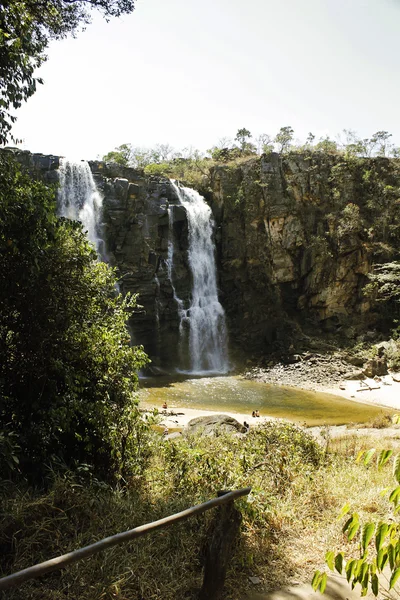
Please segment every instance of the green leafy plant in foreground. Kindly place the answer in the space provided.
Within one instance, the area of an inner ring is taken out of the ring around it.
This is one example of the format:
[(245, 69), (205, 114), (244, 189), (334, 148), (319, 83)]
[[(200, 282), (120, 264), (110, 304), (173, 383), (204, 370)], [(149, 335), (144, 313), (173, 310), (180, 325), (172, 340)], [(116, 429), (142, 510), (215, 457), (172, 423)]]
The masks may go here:
[[(377, 523), (373, 522), (362, 523), (357, 512), (350, 514), (350, 505), (346, 504), (339, 515), (339, 519), (348, 516), (342, 530), (346, 535), (349, 542), (356, 542), (358, 546), (359, 556), (346, 558), (345, 552), (341, 551), (335, 554), (331, 549), (325, 554), (325, 561), (330, 570), (343, 574), (354, 589), (358, 582), (361, 586), (361, 596), (365, 596), (370, 589), (376, 597), (380, 591), (385, 595), (389, 597), (400, 576), (400, 523), (391, 518), (389, 522), (381, 521)], [(393, 456), (393, 450), (383, 450), (379, 453), (373, 448), (365, 452), (361, 451), (355, 460), (359, 461), (363, 460), (365, 466), (369, 465), (375, 456), (378, 470), (383, 468)], [(393, 506), (393, 517), (400, 511), (400, 453), (393, 458), (393, 475), (398, 485), (389, 493), (389, 500)], [(324, 592), (327, 584), (327, 573), (317, 570), (313, 576), (312, 585), (315, 591)], [(383, 493), (387, 493), (389, 489), (385, 489)], [(398, 417), (394, 417), (395, 421), (398, 422)], [(386, 580), (388, 584), (388, 590), (385, 584)]]

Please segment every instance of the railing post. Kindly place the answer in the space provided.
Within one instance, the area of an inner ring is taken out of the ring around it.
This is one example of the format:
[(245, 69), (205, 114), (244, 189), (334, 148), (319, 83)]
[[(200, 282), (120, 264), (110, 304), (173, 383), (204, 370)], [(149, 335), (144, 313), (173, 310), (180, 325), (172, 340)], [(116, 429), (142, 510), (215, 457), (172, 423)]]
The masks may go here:
[[(241, 513), (237, 510), (233, 500), (219, 507), (214, 518), (211, 528), (211, 538), (208, 543), (206, 550), (203, 584), (200, 591), (199, 600), (218, 600), (222, 592), (225, 580), (228, 564), (231, 557), (235, 538), (237, 537), (242, 519)], [(222, 496), (230, 492), (228, 491), (219, 491), (218, 497)]]

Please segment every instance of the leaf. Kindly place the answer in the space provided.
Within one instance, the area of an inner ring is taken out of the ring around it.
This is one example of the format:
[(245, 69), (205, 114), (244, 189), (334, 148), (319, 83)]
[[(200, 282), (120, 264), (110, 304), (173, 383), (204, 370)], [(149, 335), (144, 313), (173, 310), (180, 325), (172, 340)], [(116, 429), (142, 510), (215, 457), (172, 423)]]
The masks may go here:
[(317, 591), (321, 580), (322, 574), (319, 570), (316, 570), (313, 576), (311, 584), (314, 591)]
[(324, 593), (326, 588), (327, 582), (327, 574), (325, 573), (323, 573), (320, 580), (319, 589), (322, 595)]
[(361, 559), (354, 561), (356, 562), (354, 572), (354, 581), (356, 582), (361, 581), (361, 577), (362, 569), (364, 563), (363, 559)]
[(333, 571), (334, 569), (334, 559), (335, 561), (334, 552), (332, 551), (328, 551), (325, 556), (325, 561), (330, 570)]
[(369, 576), (369, 565), (365, 563), (363, 566), (362, 577), (362, 582), (361, 582), (363, 590), (368, 590)]
[(357, 455), (355, 462), (358, 463), (359, 463), (361, 459), (364, 454), (364, 451), (362, 450), (360, 450)]
[(397, 482), (400, 483), (400, 456), (399, 454), (395, 457), (393, 465), (393, 474), (396, 479)]
[(371, 449), (366, 452), (366, 454), (364, 460), (364, 465), (368, 465), (376, 451), (376, 449), (374, 448)]
[(350, 541), (354, 538), (359, 529), (360, 526), (358, 521), (353, 521), (350, 526), (347, 533), (348, 539)]
[(388, 560), (388, 554), (386, 550), (382, 549), (380, 549), (377, 555), (376, 561), (379, 571), (383, 570)]
[(395, 569), (394, 568), (394, 548), (392, 544), (389, 544), (387, 547), (387, 552), (389, 560), (391, 570)]
[(398, 569), (395, 569), (391, 576), (390, 580), (390, 584), (389, 589), (392, 589), (395, 585), (397, 581), (400, 576), (400, 568), (396, 568)]
[(345, 568), (347, 581), (349, 582), (350, 580), (354, 575), (355, 570), (357, 565), (357, 560), (355, 559), (353, 559), (348, 562), (347, 563)]
[(381, 548), (387, 534), (389, 529), (389, 527), (387, 523), (380, 523), (377, 528), (377, 530), (375, 540), (375, 546), (378, 553)]
[(343, 569), (343, 564), (344, 554), (341, 552), (340, 552), (336, 555), (335, 560), (335, 568), (337, 572), (341, 574)]
[(389, 501), (393, 502), (393, 503), (396, 507), (398, 503), (400, 498), (400, 486), (396, 487), (391, 493), (389, 497)]
[(350, 509), (350, 504), (348, 503), (346, 503), (342, 508), (338, 516), (338, 520), (342, 519), (349, 511)]
[(379, 587), (379, 582), (378, 578), (376, 574), (373, 574), (371, 578), (371, 586), (373, 594), (376, 596), (378, 595)]
[(351, 541), (358, 530), (359, 526), (359, 518), (357, 513), (353, 513), (349, 519), (347, 521), (343, 527), (343, 533), (347, 532), (348, 538)]
[(375, 530), (375, 525), (372, 523), (368, 523), (364, 525), (362, 533), (361, 544), (362, 550), (365, 551), (368, 545), (371, 540)]
[(379, 455), (377, 461), (377, 463), (378, 469), (382, 468), (393, 454), (393, 450), (382, 450)]
[(343, 526), (342, 531), (344, 533), (345, 533), (352, 522), (353, 520), (353, 516), (354, 515), (350, 516)]
[(365, 581), (367, 577), (367, 583), (368, 581), (368, 576), (369, 566), (367, 563), (363, 562), (361, 566), (360, 572), (358, 578), (361, 584), (365, 587)]

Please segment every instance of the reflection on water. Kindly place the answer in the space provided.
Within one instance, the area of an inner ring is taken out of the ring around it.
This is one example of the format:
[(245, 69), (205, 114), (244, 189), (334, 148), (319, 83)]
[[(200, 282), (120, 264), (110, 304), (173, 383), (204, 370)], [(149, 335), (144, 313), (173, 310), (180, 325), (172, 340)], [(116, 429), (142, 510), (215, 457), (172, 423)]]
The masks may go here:
[(229, 412), (246, 413), (250, 416), (253, 410), (259, 410), (262, 416), (270, 416), (313, 425), (337, 425), (351, 423), (360, 423), (369, 421), (382, 412), (382, 408), (348, 400), (334, 395), (266, 384), (242, 379), (238, 376), (229, 376), (179, 380), (163, 378), (141, 381), (140, 402), (146, 406), (161, 408), (163, 402), (167, 402), (169, 408), (189, 408)]

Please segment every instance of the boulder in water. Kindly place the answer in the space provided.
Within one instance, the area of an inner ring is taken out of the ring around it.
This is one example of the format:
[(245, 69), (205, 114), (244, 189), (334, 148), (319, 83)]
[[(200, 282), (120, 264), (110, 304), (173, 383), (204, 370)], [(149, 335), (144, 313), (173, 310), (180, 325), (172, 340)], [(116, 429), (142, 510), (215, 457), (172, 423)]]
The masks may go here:
[(247, 428), (232, 417), (222, 414), (216, 414), (214, 415), (199, 417), (192, 419), (185, 427), (182, 433), (187, 436), (202, 433), (203, 435), (216, 436), (221, 433), (247, 433)]

